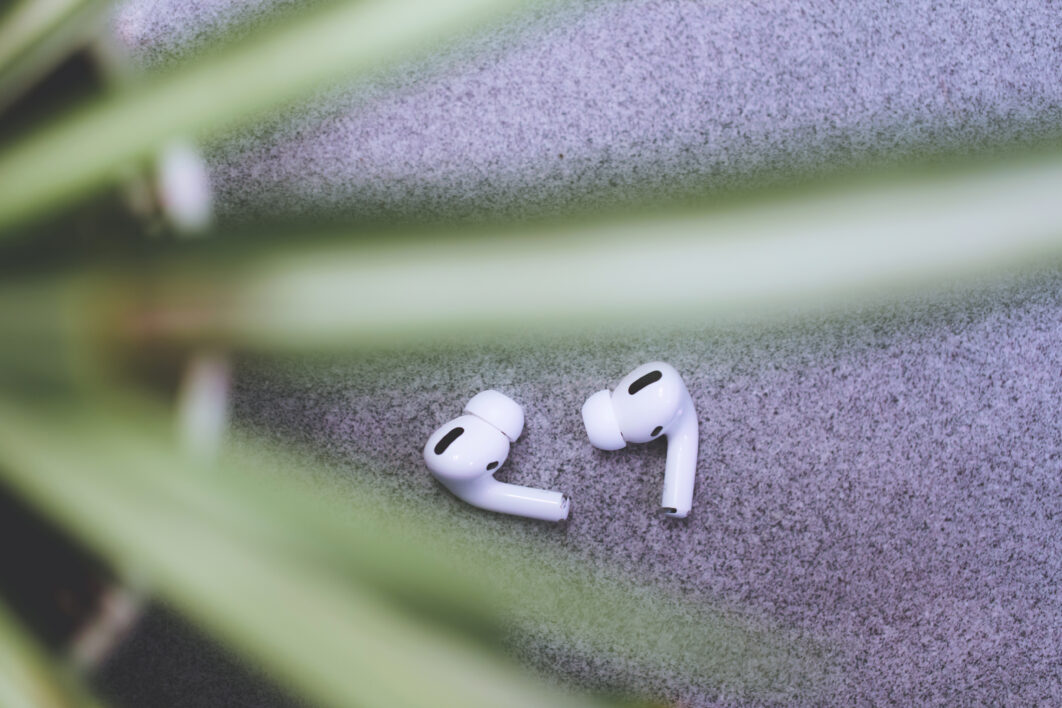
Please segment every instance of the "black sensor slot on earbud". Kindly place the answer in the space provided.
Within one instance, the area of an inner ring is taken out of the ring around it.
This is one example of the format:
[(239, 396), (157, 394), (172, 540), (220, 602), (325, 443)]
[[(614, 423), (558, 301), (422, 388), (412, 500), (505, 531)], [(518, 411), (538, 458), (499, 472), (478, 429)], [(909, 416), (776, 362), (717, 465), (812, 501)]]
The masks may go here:
[(631, 384), (628, 389), (628, 394), (633, 395), (639, 391), (662, 378), (662, 372), (658, 370), (654, 370), (638, 379)]
[(460, 427), (455, 427), (446, 434), (437, 444), (434, 449), (434, 453), (437, 455), (442, 454), (448, 448), (450, 444), (464, 433), (464, 428)]

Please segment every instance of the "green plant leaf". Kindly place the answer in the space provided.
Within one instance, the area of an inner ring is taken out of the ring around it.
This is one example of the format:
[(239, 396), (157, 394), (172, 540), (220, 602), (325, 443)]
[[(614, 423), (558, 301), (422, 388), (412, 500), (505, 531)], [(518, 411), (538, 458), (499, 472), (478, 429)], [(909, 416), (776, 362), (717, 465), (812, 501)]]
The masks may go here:
[(165, 76), (153, 78), (83, 110), (65, 115), (0, 156), (0, 235), (14, 223), (116, 179), (124, 166), (147, 157), (175, 136), (198, 137), (217, 133), (257, 114), (300, 98), (329, 82), (355, 80), (404, 60), (419, 56), (527, 3), (513, 0), (362, 0), (327, 4), (221, 52)]
[[(132, 436), (112, 419), (100, 425), (83, 418), (83, 413), (51, 415), (47, 428), (5, 405), (3, 412), (5, 476), (27, 495), (126, 570), (147, 575), (161, 597), (272, 670), (273, 674), (320, 703), (341, 706), (498, 706), (583, 705), (590, 701), (573, 701), (522, 674), (461, 637), (425, 626), (353, 582), (342, 582), (321, 568), (231, 532), (169, 500), (162, 489), (152, 494), (127, 481), (151, 464), (172, 475), (183, 471), (170, 457), (140, 455), (136, 445), (123, 444)], [(55, 424), (62, 440), (57, 446), (48, 428)]]
[(109, 3), (104, 0), (23, 0), (13, 5), (0, 20), (0, 112), (43, 76), (71, 50), (86, 42), (100, 29)]
[(28, 634), (6, 607), (0, 604), (0, 704), (6, 708), (90, 708), (97, 705), (66, 671), (56, 665)]
[[(562, 705), (572, 702), (520, 674), (440, 621), (447, 618), (533, 632), (562, 644), (637, 663), (651, 671), (686, 666), (697, 683), (760, 696), (817, 690), (828, 671), (824, 645), (792, 638), (785, 632), (596, 572), (551, 551), (502, 538), (470, 538), (454, 533), (432, 509), (378, 498), (352, 480), (345, 494), (319, 495), (304, 484), (314, 473), (285, 460), (280, 475), (266, 472), (279, 461), (267, 454), (241, 455), (218, 468), (198, 468), (181, 457), (165, 439), (157, 412), (135, 404), (86, 406), (64, 398), (52, 403), (0, 403), (0, 470), (13, 488), (133, 577), (146, 577), (161, 597), (310, 698), (341, 705)], [(680, 625), (688, 630), (676, 639), (674, 628)]]
[(479, 332), (516, 336), (576, 332), (588, 326), (701, 325), (730, 318), (787, 317), (869, 301), (897, 299), (1004, 270), (1041, 267), (1062, 257), (1062, 160), (1052, 159), (859, 187), (796, 199), (747, 203), (727, 209), (641, 216), (620, 222), (599, 221), (461, 235), (441, 230), (419, 239), (390, 236), (320, 240), (292, 237), (286, 245), (203, 248), (188, 257), (139, 264), (137, 273), (115, 268), (54, 281), (41, 281), (0, 289), (0, 332), (29, 327), (21, 313), (40, 299), (67, 293), (68, 316), (59, 305), (32, 323), (34, 332), (77, 327), (111, 345), (124, 341), (128, 346), (222, 344), (245, 349), (275, 350), (405, 343)]

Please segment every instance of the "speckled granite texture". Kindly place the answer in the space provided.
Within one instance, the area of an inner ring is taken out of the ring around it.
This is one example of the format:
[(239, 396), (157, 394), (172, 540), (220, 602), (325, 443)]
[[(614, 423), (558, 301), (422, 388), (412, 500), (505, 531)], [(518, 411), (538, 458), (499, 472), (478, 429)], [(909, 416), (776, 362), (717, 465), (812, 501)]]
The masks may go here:
[[(958, 302), (920, 301), (758, 329), (724, 328), (646, 334), (620, 341), (607, 332), (519, 347), (499, 343), (401, 353), (244, 361), (237, 367), (236, 424), (311, 446), (343, 474), (367, 474), (381, 489), (446, 506), (459, 527), (522, 533), (697, 597), (725, 603), (837, 643), (843, 678), (823, 698), (834, 705), (1062, 705), (1062, 292), (1062, 270), (988, 283)], [(645, 1), (588, 4), (578, 12), (543, 11), (510, 32), (482, 40), (475, 52), (434, 78), (421, 66), (371, 87), (343, 90), (209, 148), (222, 217), (328, 211), (351, 215), (513, 216), (666, 193), (694, 184), (722, 190), (763, 178), (763, 170), (797, 173), (908, 158), (933, 145), (971, 148), (1056, 134), (1062, 115), (1062, 9), (1057, 2), (968, 2), (836, 3), (813, 0), (724, 3)], [(573, 519), (559, 527), (503, 517), (464, 506), (431, 480), (419, 455), (424, 439), (479, 390), (492, 386), (510, 394), (527, 409), (526, 430), (499, 477), (572, 495)], [(684, 522), (656, 515), (665, 450), (659, 443), (606, 454), (589, 447), (578, 414), (584, 398), (654, 357), (669, 361), (683, 373), (700, 412), (701, 455), (693, 515)], [(259, 5), (128, 0), (115, 19), (120, 35), (147, 64), (192, 51), (214, 28), (257, 16)], [(667, 677), (624, 669), (547, 644), (518, 646), (515, 651), (540, 669), (593, 686), (615, 680), (689, 706), (735, 701), (684, 679), (682, 666)]]
[[(479, 218), (561, 212), (685, 192), (718, 192), (786, 180), (788, 176), (910, 159), (933, 150), (966, 151), (1057, 134), (1062, 123), (1062, 14), (1054, 1), (1010, 3), (913, 0), (897, 3), (840, 3), (824, 0), (739, 2), (663, 0), (582, 3), (580, 11), (549, 6), (482, 40), (461, 57), (435, 57), (441, 72), (421, 64), (375, 85), (332, 91), (328, 97), (214, 146), (209, 153), (220, 213), (228, 218), (334, 213), (340, 217), (411, 216)], [(211, 35), (289, 2), (186, 3), (175, 0), (129, 0), (114, 21), (120, 37), (142, 62), (153, 64), (195, 52)]]
[[(776, 329), (727, 329), (612, 341), (606, 336), (516, 348), (499, 344), (402, 354), (246, 362), (238, 379), (236, 421), (309, 446), (351, 470), (374, 468), (375, 485), (452, 508), (454, 523), (470, 530), (486, 527), (522, 532), (695, 596), (726, 602), (838, 643), (844, 678), (829, 697), (836, 704), (1054, 705), (1062, 701), (1062, 440), (1062, 271), (985, 290), (961, 303), (914, 302), (902, 310), (873, 310)], [(467, 507), (432, 481), (421, 459), (421, 447), (435, 426), (454, 416), (471, 394), (495, 386), (526, 405), (527, 425), (500, 478), (565, 491), (573, 498), (572, 519), (563, 527), (516, 520)], [(587, 395), (615, 382), (633, 366), (659, 356), (683, 372), (699, 411), (701, 453), (693, 514), (684, 523), (657, 515), (665, 453), (663, 442), (606, 453), (587, 444), (578, 410)], [(648, 676), (625, 676), (629, 683), (693, 705), (712, 705), (713, 695)], [(563, 660), (563, 647), (531, 657), (559, 674), (593, 680)]]

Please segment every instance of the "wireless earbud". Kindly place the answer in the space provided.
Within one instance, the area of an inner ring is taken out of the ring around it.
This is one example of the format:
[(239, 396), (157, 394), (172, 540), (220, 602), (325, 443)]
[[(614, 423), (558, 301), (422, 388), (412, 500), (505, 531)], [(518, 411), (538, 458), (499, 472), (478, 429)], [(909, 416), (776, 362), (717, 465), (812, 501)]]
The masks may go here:
[(601, 450), (619, 450), (628, 442), (643, 443), (665, 436), (668, 441), (664, 486), (661, 505), (668, 516), (685, 518), (691, 509), (698, 447), (698, 423), (692, 399), (678, 372), (667, 363), (651, 362), (638, 367), (620, 381), (614, 392), (603, 390), (591, 395), (582, 408), (582, 417), (591, 443)]
[(456, 496), (475, 506), (493, 511), (549, 521), (561, 521), (568, 517), (570, 500), (561, 493), (504, 483), (494, 479), (493, 474), (506, 461), (511, 445), (522, 433), (524, 422), (523, 409), (511, 399), (497, 391), (487, 390), (475, 395), (464, 408), (464, 415), (442, 426), (429, 437), (423, 452), (425, 461), (434, 476)]

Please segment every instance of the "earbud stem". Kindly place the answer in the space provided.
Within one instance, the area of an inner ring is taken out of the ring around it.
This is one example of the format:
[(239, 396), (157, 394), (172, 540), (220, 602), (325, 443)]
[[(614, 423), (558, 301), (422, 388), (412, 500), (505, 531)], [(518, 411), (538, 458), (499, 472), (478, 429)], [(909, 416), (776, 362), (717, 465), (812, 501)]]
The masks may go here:
[(699, 433), (697, 420), (691, 399), (688, 394), (675, 429), (667, 432), (667, 452), (664, 485), (661, 504), (667, 515), (678, 518), (685, 518), (691, 510), (695, 480)]
[(560, 492), (538, 489), (501, 482), (489, 476), (463, 482), (449, 482), (441, 480), (453, 494), (470, 504), (487, 510), (554, 522), (567, 519), (571, 500)]

